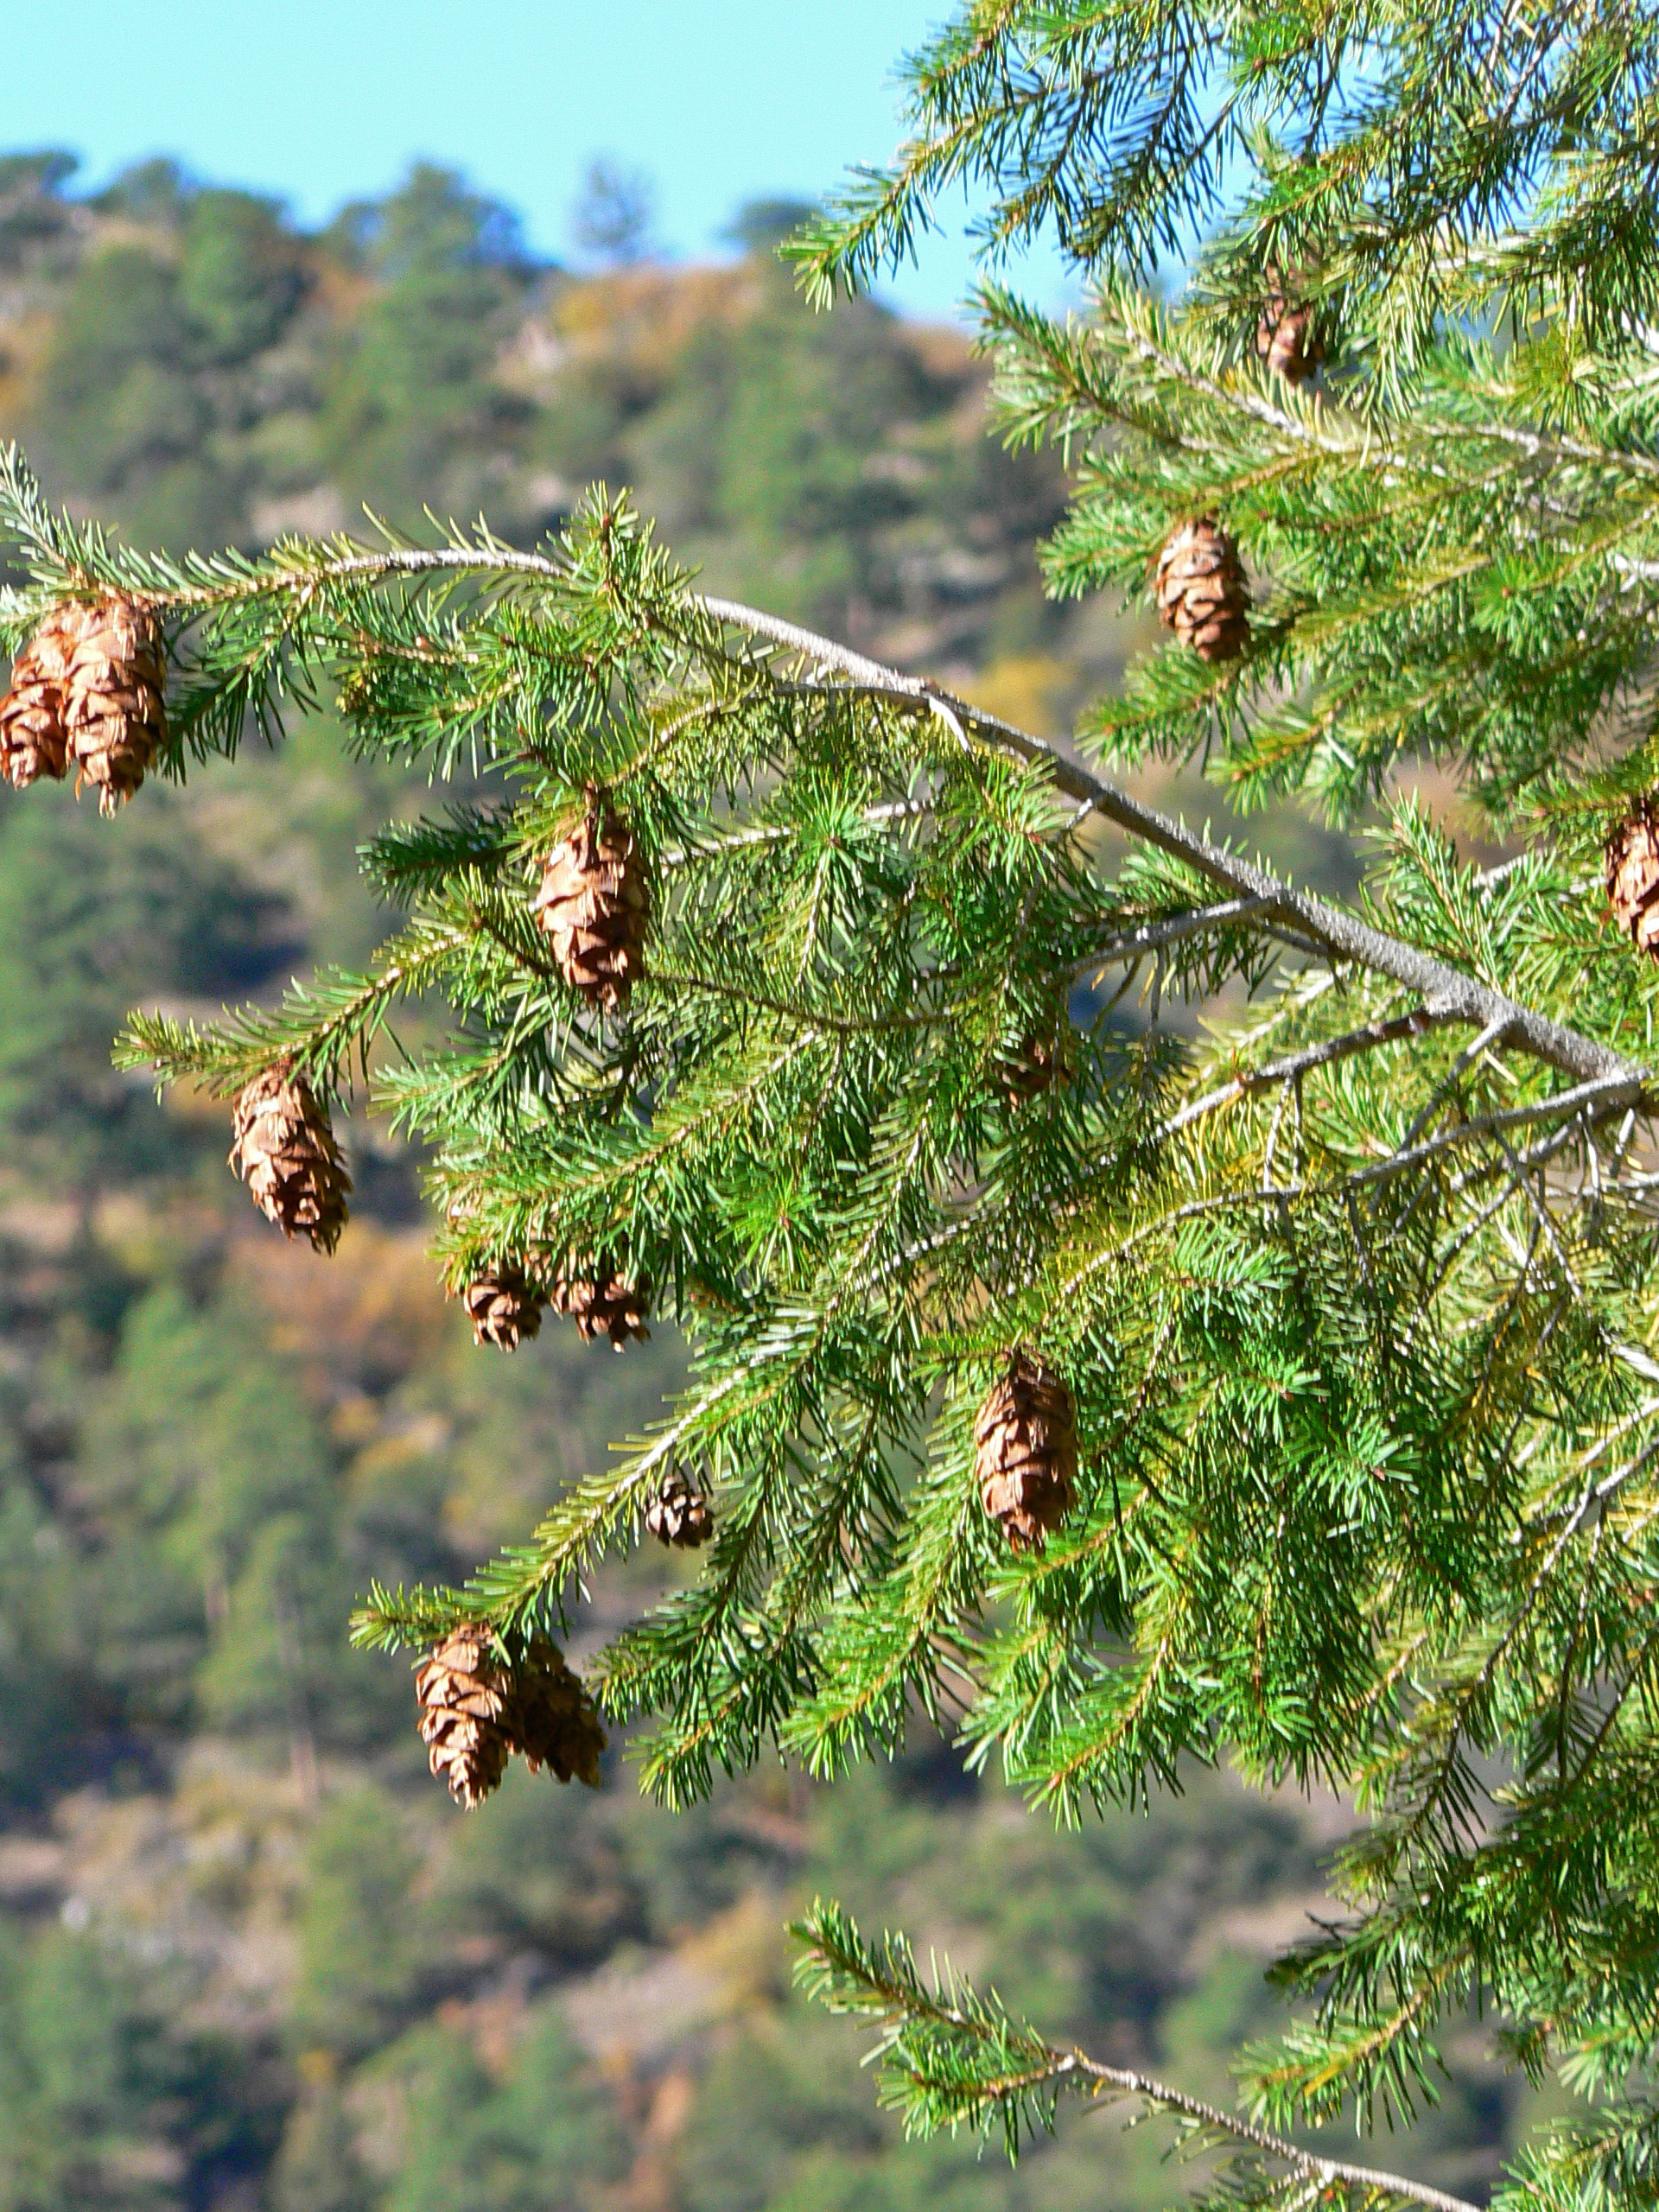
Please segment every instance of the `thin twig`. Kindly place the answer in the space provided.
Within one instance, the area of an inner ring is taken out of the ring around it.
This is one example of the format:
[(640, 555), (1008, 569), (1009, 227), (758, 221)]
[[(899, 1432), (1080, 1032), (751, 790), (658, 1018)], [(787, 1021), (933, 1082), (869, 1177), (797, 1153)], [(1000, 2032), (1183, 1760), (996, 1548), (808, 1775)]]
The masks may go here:
[(1364, 1052), (1412, 1038), (1459, 1017), (1420, 1007), (1408, 1014), (1376, 1021), (1261, 1068), (1240, 1072), (1221, 1087), (1190, 1103), (1162, 1126), (1160, 1136), (1170, 1136), (1197, 1120), (1248, 1095), (1281, 1082), (1292, 1082), (1315, 1068), (1331, 1065)]

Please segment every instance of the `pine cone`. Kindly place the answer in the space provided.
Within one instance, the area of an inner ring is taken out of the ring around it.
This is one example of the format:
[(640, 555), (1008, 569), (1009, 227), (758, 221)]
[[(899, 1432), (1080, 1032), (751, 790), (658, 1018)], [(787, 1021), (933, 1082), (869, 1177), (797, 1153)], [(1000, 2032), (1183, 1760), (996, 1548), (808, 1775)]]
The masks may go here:
[(512, 1674), (502, 1666), (488, 1630), (469, 1623), (452, 1631), (417, 1669), (416, 1679), (422, 1738), (428, 1746), (430, 1773), (446, 1781), (453, 1796), (467, 1809), (474, 1809), (501, 1783), (512, 1749), (513, 1685)]
[(538, 1635), (531, 1638), (514, 1670), (512, 1749), (524, 1753), (532, 1773), (549, 1767), (561, 1783), (576, 1778), (591, 1786), (599, 1785), (599, 1760), (607, 1739), (592, 1700), (580, 1677), (569, 1666), (551, 1640)]
[(258, 1208), (290, 1238), (302, 1229), (317, 1251), (332, 1254), (348, 1217), (346, 1197), (353, 1185), (327, 1115), (303, 1079), (280, 1065), (251, 1078), (236, 1100), (230, 1163), (247, 1183)]
[(706, 1499), (692, 1488), (680, 1471), (672, 1468), (663, 1478), (645, 1515), (646, 1529), (663, 1544), (677, 1548), (697, 1548), (706, 1541), (713, 1530), (714, 1516)]
[(1269, 370), (1296, 385), (1310, 380), (1323, 357), (1323, 347), (1313, 328), (1313, 310), (1306, 305), (1292, 304), (1276, 270), (1270, 267), (1267, 272), (1270, 288), (1265, 299), (1255, 336), (1255, 352)]
[(19, 790), (43, 776), (60, 780), (67, 771), (68, 737), (64, 726), (65, 688), (73, 650), (89, 619), (89, 610), (77, 602), (68, 602), (48, 613), (13, 664), (10, 686), (0, 705), (0, 769)]
[(534, 1338), (540, 1332), (542, 1300), (518, 1270), (504, 1267), (487, 1272), (469, 1282), (463, 1294), (463, 1305), (474, 1325), (475, 1343), (513, 1352), (524, 1337)]
[(84, 781), (98, 786), (100, 811), (110, 816), (138, 788), (165, 734), (165, 668), (159, 624), (150, 613), (124, 595), (111, 593), (86, 612), (85, 625), (73, 646), (65, 682), (63, 721), (77, 768), (77, 790)]
[(591, 1343), (602, 1334), (608, 1336), (615, 1351), (621, 1352), (629, 1337), (647, 1340), (650, 1332), (644, 1321), (648, 1293), (643, 1287), (636, 1287), (602, 1261), (594, 1277), (559, 1274), (550, 1288), (550, 1301), (556, 1313), (574, 1319), (584, 1340)]
[(605, 811), (597, 792), (590, 790), (587, 814), (551, 851), (533, 908), (550, 941), (562, 975), (589, 1003), (613, 1008), (623, 1003), (643, 971), (643, 946), (650, 918), (651, 899), (645, 869), (630, 829)]
[(1074, 1409), (1067, 1386), (1033, 1355), (1022, 1350), (1014, 1355), (1007, 1375), (994, 1386), (982, 1404), (976, 1422), (976, 1469), (983, 1511), (1001, 1523), (1013, 1549), (1042, 1548), (1046, 1534), (1059, 1526), (1075, 1504), (1077, 1460)]
[(1659, 801), (1649, 796), (1611, 835), (1605, 849), (1605, 887), (1616, 920), (1641, 952), (1659, 959)]
[(1016, 1051), (1001, 1058), (996, 1065), (997, 1082), (1009, 1107), (1029, 1102), (1054, 1087), (1067, 1085), (1072, 1079), (1073, 1071), (1069, 1046), (1069, 1025), (1059, 1024), (1028, 1033)]
[(1206, 662), (1217, 663), (1236, 658), (1249, 640), (1249, 594), (1242, 564), (1231, 538), (1209, 517), (1180, 524), (1166, 541), (1157, 564), (1155, 590), (1160, 620)]

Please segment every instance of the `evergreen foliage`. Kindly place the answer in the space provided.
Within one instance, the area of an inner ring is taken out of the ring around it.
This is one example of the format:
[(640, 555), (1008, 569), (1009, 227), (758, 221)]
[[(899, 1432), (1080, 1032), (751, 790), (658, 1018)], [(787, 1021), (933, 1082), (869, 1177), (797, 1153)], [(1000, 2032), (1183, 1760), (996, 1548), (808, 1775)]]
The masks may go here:
[[(13, 454), (0, 502), (29, 577), (0, 607), (11, 646), (64, 597), (117, 587), (168, 624), (174, 776), (331, 695), (363, 752), (468, 780), (463, 800), (377, 838), (365, 866), (409, 919), (363, 972), (334, 972), (212, 1026), (135, 1014), (121, 1055), (223, 1097), (280, 1061), (335, 1099), (360, 1090), (428, 1151), (448, 1285), (509, 1265), (543, 1286), (624, 1265), (692, 1339), (691, 1378), (663, 1421), (461, 1586), (374, 1587), (358, 1632), (372, 1646), (429, 1642), (464, 1619), (560, 1630), (594, 1563), (634, 1543), (662, 1473), (690, 1473), (717, 1515), (697, 1575), (607, 1645), (594, 1675), (608, 1711), (642, 1725), (648, 1786), (682, 1805), (774, 1742), (827, 1776), (936, 1715), (1063, 1818), (1175, 1785), (1196, 1761), (1355, 1794), (1370, 1818), (1339, 1859), (1341, 1916), (1281, 1963), (1300, 2019), (1246, 2060), (1244, 2115), (1071, 2050), (823, 1906), (804, 1925), (810, 1974), (830, 2002), (881, 2019), (892, 2091), (914, 2127), (1047, 2126), (1062, 2085), (1141, 2097), (1224, 2159), (1214, 2202), (1457, 2205), (1441, 2191), (1296, 2138), (1343, 2115), (1404, 2126), (1433, 2093), (1446, 2025), (1478, 2006), (1529, 2075), (1556, 2068), (1589, 2112), (1528, 2149), (1502, 2201), (1548, 2208), (1659, 2202), (1653, 2107), (1655, 1537), (1653, 971), (1607, 917), (1602, 843), (1654, 782), (1653, 79), (1659, 23), (1645, 8), (1046, 6), (977, 0), (912, 65), (912, 140), (795, 249), (822, 299), (910, 249), (944, 186), (986, 190), (992, 251), (1051, 230), (1096, 290), (1088, 318), (1058, 326), (994, 283), (980, 296), (1008, 436), (1067, 452), (1077, 496), (1044, 555), (1054, 590), (1141, 592), (1171, 530), (1203, 514), (1224, 523), (1256, 579), (1249, 646), (1220, 665), (1166, 646), (1083, 730), (1107, 763), (1197, 758), (1243, 803), (1292, 791), (1377, 842), (1357, 908), (1315, 899), (971, 704), (761, 612), (702, 595), (624, 499), (595, 490), (555, 541), (515, 551), (481, 524), (430, 543), (300, 540), (211, 558), (141, 555), (50, 509)], [(626, 1014), (593, 1009), (562, 979), (531, 909), (544, 858), (595, 788), (650, 858), (653, 927)], [(1077, 1414), (1079, 1504), (1044, 1548), (1012, 1555), (978, 1501), (975, 1412), (1022, 1345), (1066, 1382)], [(1262, 302), (1292, 283), (1316, 313), (1326, 359), (1315, 390), (1294, 391), (1256, 357)], [(1516, 856), (1478, 868), (1402, 785), (1423, 761), (1456, 777), (1473, 818)], [(397, 280), (482, 298), (503, 263), (436, 240)], [(1008, 1075), (1103, 977), (1057, 1079), (1027, 1097)], [(139, 396), (161, 296), (133, 275), (128, 345)], [(1159, 1018), (1176, 997), (1208, 1009), (1204, 1043)], [(1192, 264), (1174, 304), (1147, 289), (1169, 253)]]

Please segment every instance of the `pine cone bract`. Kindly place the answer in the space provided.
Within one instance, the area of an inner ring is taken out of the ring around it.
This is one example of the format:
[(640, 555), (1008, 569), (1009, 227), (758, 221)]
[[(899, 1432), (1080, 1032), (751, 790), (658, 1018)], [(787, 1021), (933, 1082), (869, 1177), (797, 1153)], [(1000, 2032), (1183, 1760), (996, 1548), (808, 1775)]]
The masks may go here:
[(643, 949), (650, 918), (651, 898), (645, 868), (631, 830), (605, 809), (596, 792), (589, 791), (587, 812), (550, 853), (533, 909), (550, 942), (563, 977), (590, 1003), (613, 1008), (623, 1003), (643, 971)]
[(280, 1065), (257, 1074), (245, 1085), (236, 1101), (230, 1163), (244, 1179), (259, 1209), (290, 1238), (303, 1230), (316, 1251), (332, 1254), (348, 1217), (347, 1196), (353, 1185), (327, 1116), (304, 1079)]
[(1074, 1408), (1067, 1386), (1033, 1353), (1021, 1349), (982, 1403), (976, 1422), (976, 1466), (983, 1511), (1001, 1524), (1013, 1549), (1041, 1548), (1046, 1534), (1058, 1527), (1075, 1505), (1077, 1459)]
[(77, 787), (88, 781), (98, 788), (100, 811), (110, 816), (137, 789), (165, 735), (165, 664), (159, 623), (149, 612), (122, 594), (109, 594), (88, 611), (73, 648), (65, 680), (63, 723), (77, 770)]
[(1155, 591), (1160, 620), (1207, 663), (1219, 663), (1236, 658), (1249, 640), (1249, 588), (1234, 541), (1210, 517), (1181, 524), (1167, 538), (1158, 559)]

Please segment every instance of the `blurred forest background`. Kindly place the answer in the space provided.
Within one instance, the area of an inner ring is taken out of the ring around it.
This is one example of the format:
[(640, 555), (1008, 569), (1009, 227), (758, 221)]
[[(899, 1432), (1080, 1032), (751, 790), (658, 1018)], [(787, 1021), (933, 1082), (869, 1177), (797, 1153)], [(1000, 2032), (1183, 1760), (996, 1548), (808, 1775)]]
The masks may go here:
[[(360, 1198), (335, 1261), (284, 1247), (226, 1170), (226, 1114), (114, 1076), (108, 1046), (130, 1003), (210, 1010), (323, 960), (362, 960), (385, 925), (355, 873), (355, 846), (385, 815), (419, 810), (424, 788), (350, 756), (322, 716), (181, 791), (149, 785), (113, 825), (56, 786), (0, 798), (0, 2212), (874, 2212), (1152, 2208), (1182, 2196), (1152, 2130), (1078, 2117), (1014, 2174), (972, 2143), (907, 2149), (877, 2109), (852, 2031), (809, 2015), (789, 1993), (785, 1919), (819, 1889), (987, 1976), (1053, 2031), (1224, 2097), (1227, 2055), (1278, 2017), (1262, 1965), (1317, 1908), (1341, 1807), (1255, 1801), (1227, 1776), (1195, 1775), (1186, 1795), (1063, 1835), (923, 1732), (903, 1761), (830, 1791), (774, 1764), (682, 1817), (641, 1802), (621, 1746), (598, 1794), (514, 1774), (484, 1811), (463, 1818), (425, 1774), (406, 1668), (346, 1649), (346, 1617), (367, 1580), (460, 1574), (652, 1414), (679, 1370), (671, 1330), (616, 1361), (552, 1325), (513, 1359), (477, 1351), (426, 1262), (417, 1161), (359, 1122), (346, 1132)], [(1032, 548), (1064, 497), (1052, 460), (1008, 457), (985, 432), (985, 374), (961, 336), (855, 304), (814, 320), (770, 255), (797, 210), (763, 204), (737, 215), (728, 265), (657, 266), (625, 180), (594, 195), (584, 272), (534, 264), (509, 213), (434, 169), (304, 235), (270, 203), (150, 164), (87, 199), (67, 156), (0, 160), (0, 432), (21, 437), (51, 493), (143, 543), (264, 545), (283, 532), (485, 512), (524, 543), (556, 526), (590, 479), (626, 485), (706, 581), (953, 683), (1031, 727), (1054, 732), (1141, 637), (1133, 617), (1044, 603)], [(1500, 2143), (1535, 2111), (1470, 2029), (1426, 2139), (1444, 2182), (1484, 2195)], [(680, 1571), (652, 1550), (599, 1581), (572, 1656)], [(1284, 823), (1260, 833), (1317, 880), (1335, 848)]]

